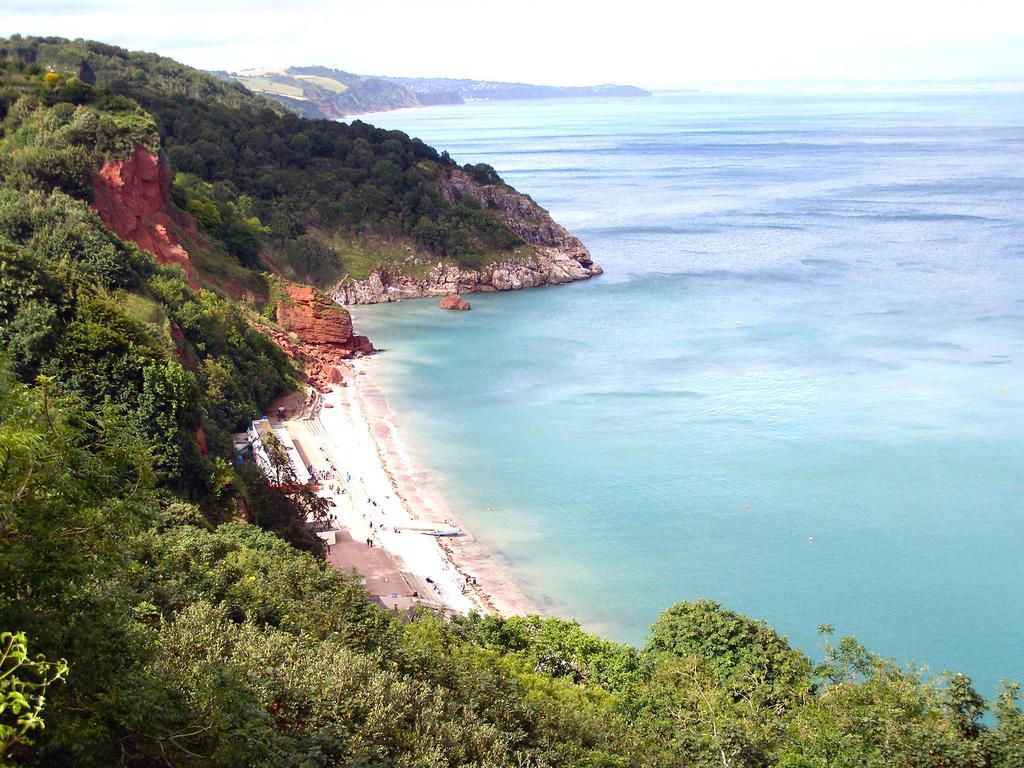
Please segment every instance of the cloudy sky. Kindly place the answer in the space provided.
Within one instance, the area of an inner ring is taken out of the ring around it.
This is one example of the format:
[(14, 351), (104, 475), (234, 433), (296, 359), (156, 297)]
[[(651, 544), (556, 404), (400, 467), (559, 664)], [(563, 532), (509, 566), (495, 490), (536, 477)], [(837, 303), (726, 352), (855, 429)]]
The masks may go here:
[(624, 82), (658, 88), (746, 81), (888, 81), (984, 79), (1024, 79), (1024, 0), (771, 0), (633, 0), (611, 3), (589, 0), (317, 0), (0, 0), (0, 36), (18, 33), (98, 39), (134, 49), (152, 50), (205, 69), (237, 70), (254, 67), (319, 64), (370, 74), (454, 76), (560, 84)]

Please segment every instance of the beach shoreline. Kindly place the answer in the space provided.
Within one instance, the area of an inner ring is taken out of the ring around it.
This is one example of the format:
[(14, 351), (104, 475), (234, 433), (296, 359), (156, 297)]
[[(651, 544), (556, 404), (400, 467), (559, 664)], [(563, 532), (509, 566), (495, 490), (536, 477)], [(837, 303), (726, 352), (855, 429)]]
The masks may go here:
[[(341, 381), (318, 392), (313, 390), (285, 401), (286, 418), (277, 421), (287, 429), (303, 461), (319, 477), (318, 494), (331, 503), (329, 530), (323, 535), (328, 545), (328, 560), (335, 568), (358, 571), (371, 596), (383, 607), (400, 613), (422, 605), (456, 614), (477, 613), (504, 616), (537, 613), (537, 608), (507, 576), (502, 563), (484, 548), (450, 511), (432, 475), (415, 463), (400, 434), (387, 395), (372, 373), (376, 361), (371, 357), (346, 362), (338, 366)], [(459, 535), (439, 536), (434, 533), (458, 529)]]

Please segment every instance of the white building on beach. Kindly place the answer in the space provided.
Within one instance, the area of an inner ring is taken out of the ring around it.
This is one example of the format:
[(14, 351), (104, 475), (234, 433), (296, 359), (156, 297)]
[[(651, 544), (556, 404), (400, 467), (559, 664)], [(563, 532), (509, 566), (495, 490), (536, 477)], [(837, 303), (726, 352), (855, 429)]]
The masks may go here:
[(302, 486), (311, 480), (311, 476), (300, 455), (286, 427), (282, 424), (272, 425), (267, 417), (258, 420), (252, 421), (247, 432), (255, 461), (262, 468), (269, 478), (273, 481), (277, 474), (268, 457), (265, 441), (268, 435), (273, 434), (279, 444), (285, 451), (290, 462), (296, 483)]

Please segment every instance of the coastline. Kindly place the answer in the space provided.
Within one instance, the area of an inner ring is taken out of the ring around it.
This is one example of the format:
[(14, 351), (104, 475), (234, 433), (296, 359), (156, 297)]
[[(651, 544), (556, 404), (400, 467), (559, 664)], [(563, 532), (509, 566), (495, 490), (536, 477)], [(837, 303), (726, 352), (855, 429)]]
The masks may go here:
[[(387, 396), (373, 377), (374, 358), (363, 358), (338, 365), (341, 381), (324, 392), (314, 393), (304, 408), (300, 398), (291, 397), (284, 422), (304, 462), (324, 478), (317, 493), (332, 502), (330, 532), (325, 533), (331, 565), (344, 570), (357, 569), (372, 597), (385, 608), (402, 612), (420, 604), (458, 614), (478, 613), (504, 616), (537, 613), (537, 608), (507, 576), (502, 566), (452, 514), (428, 472), (416, 466), (399, 433)], [(424, 532), (458, 528), (460, 535), (443, 537)]]

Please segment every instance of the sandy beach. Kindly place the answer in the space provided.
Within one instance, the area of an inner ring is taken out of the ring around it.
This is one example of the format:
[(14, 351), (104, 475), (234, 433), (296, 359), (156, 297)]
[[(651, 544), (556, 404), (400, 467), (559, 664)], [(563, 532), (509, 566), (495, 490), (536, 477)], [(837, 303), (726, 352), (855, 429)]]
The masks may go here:
[[(384, 391), (374, 382), (372, 357), (340, 365), (343, 381), (314, 397), (315, 403), (304, 408), (301, 394), (282, 402), (286, 419), (271, 421), (284, 425), (307, 468), (311, 466), (320, 479), (319, 494), (331, 501), (331, 532), (327, 534), (330, 563), (340, 569), (358, 571), (372, 597), (386, 609), (404, 612), (418, 604), (461, 614), (476, 613), (506, 615), (537, 612), (520, 590), (506, 577), (500, 564), (482, 548), (446, 507), (429, 474), (414, 464), (402, 441)], [(456, 529), (460, 534), (448, 537), (431, 533)]]

